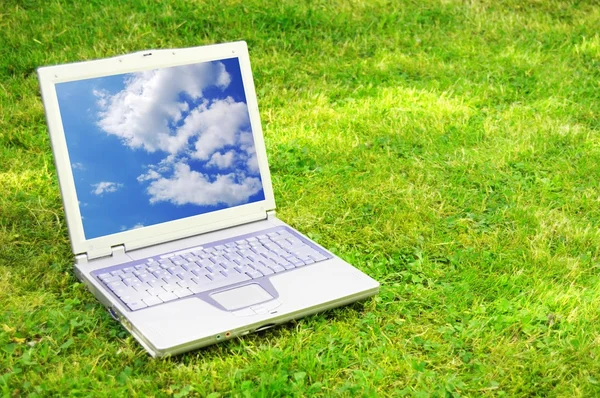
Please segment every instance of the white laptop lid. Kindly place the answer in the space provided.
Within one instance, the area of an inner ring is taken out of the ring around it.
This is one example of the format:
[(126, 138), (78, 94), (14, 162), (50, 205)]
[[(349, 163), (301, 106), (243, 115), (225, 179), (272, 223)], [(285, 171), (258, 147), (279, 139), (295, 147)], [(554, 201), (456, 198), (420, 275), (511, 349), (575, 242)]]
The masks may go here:
[(111, 254), (111, 247), (124, 245), (128, 250), (264, 218), (275, 205), (247, 47), (243, 41), (188, 49), (153, 50), (102, 60), (40, 68), (38, 72), (73, 251), (76, 255), (86, 253), (91, 258)]

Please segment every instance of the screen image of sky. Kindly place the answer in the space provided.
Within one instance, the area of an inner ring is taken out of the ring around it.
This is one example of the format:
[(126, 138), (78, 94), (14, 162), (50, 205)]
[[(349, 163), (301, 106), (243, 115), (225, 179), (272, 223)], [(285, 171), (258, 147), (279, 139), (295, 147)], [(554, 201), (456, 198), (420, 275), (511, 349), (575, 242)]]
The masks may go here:
[(90, 239), (263, 200), (264, 196), (238, 58), (60, 83), (55, 85), (86, 239)]

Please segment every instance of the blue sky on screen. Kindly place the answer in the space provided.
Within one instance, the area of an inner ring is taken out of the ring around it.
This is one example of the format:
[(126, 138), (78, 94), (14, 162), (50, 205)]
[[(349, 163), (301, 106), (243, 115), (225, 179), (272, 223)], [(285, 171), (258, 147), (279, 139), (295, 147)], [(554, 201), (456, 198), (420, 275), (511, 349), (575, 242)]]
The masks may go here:
[(262, 200), (264, 196), (251, 129), (238, 58), (60, 83), (55, 85), (86, 238), (93, 238)]

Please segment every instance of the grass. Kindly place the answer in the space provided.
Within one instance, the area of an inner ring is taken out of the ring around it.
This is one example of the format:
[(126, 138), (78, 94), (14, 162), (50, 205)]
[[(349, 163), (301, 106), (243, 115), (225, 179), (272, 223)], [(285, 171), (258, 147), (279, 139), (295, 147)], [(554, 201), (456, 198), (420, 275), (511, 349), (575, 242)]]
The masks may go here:
[[(596, 1), (457, 1), (258, 1), (70, 1), (0, 0), (0, 252), (0, 393), (5, 396), (98, 395), (211, 396), (596, 396), (600, 394), (600, 191), (600, 35), (600, 7)], [(242, 39), (249, 42), (279, 216), (383, 283), (380, 295), (373, 299), (230, 342), (168, 359), (152, 360), (76, 280), (35, 70), (38, 66), (105, 57), (144, 49), (192, 46)]]

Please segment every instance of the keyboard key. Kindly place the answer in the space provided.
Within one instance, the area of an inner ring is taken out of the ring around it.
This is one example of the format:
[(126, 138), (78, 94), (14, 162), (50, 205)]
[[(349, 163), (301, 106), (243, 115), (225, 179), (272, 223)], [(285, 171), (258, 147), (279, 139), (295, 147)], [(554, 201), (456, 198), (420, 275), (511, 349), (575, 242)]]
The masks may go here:
[(236, 271), (240, 273), (244, 273), (247, 271), (251, 271), (255, 269), (249, 264), (244, 264), (239, 266), (232, 268)]
[(136, 310), (144, 308), (145, 308), (148, 306), (141, 300), (137, 301), (135, 301), (133, 302), (127, 303), (127, 306), (132, 310)]
[(130, 278), (124, 278), (123, 280), (123, 284), (124, 282), (127, 286), (131, 286), (135, 283), (137, 283), (141, 281), (136, 277), (128, 277)]
[(156, 288), (156, 287), (160, 287), (163, 283), (164, 285), (164, 281), (161, 280), (163, 279), (155, 279), (147, 282), (149, 286)]
[(283, 266), (287, 265), (291, 265), (291, 263), (289, 261), (282, 257), (279, 257), (275, 262), (279, 265)]
[(227, 262), (229, 260), (222, 255), (218, 255), (213, 259), (212, 260), (215, 264), (219, 264), (223, 262)]
[(138, 277), (140, 281), (144, 282), (148, 282), (156, 280), (156, 277), (152, 274), (143, 274)]
[(278, 264), (270, 259), (266, 258), (263, 258), (259, 260), (260, 263), (270, 268), (277, 265)]
[(165, 282), (168, 283), (169, 283), (172, 281), (174, 283), (181, 279), (178, 279), (180, 278), (174, 275), (172, 275), (168, 274), (170, 275), (163, 275), (161, 279)]
[(146, 289), (152, 288), (149, 284), (145, 283), (136, 283), (138, 284), (134, 284), (133, 287), (136, 291), (140, 292), (144, 292), (148, 290)]
[(187, 273), (187, 271), (181, 267), (179, 266), (175, 267), (171, 268), (173, 269), (169, 269), (169, 272), (173, 275), (183, 275)]
[(143, 303), (150, 307), (151, 306), (157, 305), (163, 303), (163, 301), (157, 297), (153, 297), (155, 296), (151, 297), (148, 297), (141, 300)]
[(117, 281), (119, 282), (113, 282), (108, 284), (107, 286), (113, 291), (116, 289), (121, 288), (125, 288), (127, 287), (123, 282)]
[(232, 261), (240, 257), (237, 253), (233, 252), (228, 252), (230, 253), (226, 253), (224, 256), (227, 260)]
[(200, 261), (200, 265), (203, 267), (207, 267), (214, 266), (214, 262), (213, 262), (209, 259), (203, 259)]
[(270, 251), (262, 246), (260, 247), (256, 247), (250, 250), (252, 250), (257, 256), (266, 255)]
[(283, 266), (277, 265), (273, 266), (275, 267), (269, 267), (276, 273), (278, 273), (286, 270)]
[(120, 297), (121, 300), (126, 303), (135, 302), (140, 300), (144, 298), (151, 297), (147, 292), (139, 293), (141, 292), (132, 292), (131, 294), (125, 295)]
[(253, 265), (256, 270), (261, 272), (264, 275), (270, 275), (274, 273), (274, 271), (261, 263), (256, 263)]
[(192, 270), (197, 270), (201, 268), (199, 265), (193, 262), (190, 263), (182, 265), (182, 268), (187, 271), (190, 272), (194, 271)]
[(151, 273), (157, 278), (161, 278), (164, 276), (171, 276), (171, 274), (166, 270), (161, 270), (163, 269), (159, 270)]
[(176, 290), (174, 290), (173, 293), (174, 294), (180, 298), (186, 297), (191, 295), (193, 294), (190, 290), (182, 288)]
[(178, 299), (178, 296), (170, 292), (165, 292), (165, 293), (158, 295), (158, 298), (164, 302), (172, 301), (173, 300)]
[(316, 262), (322, 261), (327, 259), (327, 257), (316, 251), (314, 253), (310, 254), (310, 258), (311, 256), (314, 260)]
[[(178, 285), (183, 288), (185, 288), (189, 287), (190, 283), (186, 280), (182, 280), (182, 281), (177, 282), (177, 286)], [(192, 283), (194, 282), (190, 282)]]
[[(220, 277), (214, 274), (216, 273), (211, 272), (204, 275), (211, 281), (218, 280), (219, 278)], [(222, 278), (222, 275), (221, 276)]]
[(264, 275), (260, 272), (255, 270), (251, 271), (247, 271), (244, 273), (250, 277), (250, 278), (254, 279), (262, 277)]
[(224, 270), (228, 270), (237, 265), (237, 263), (229, 261), (226, 261), (220, 264), (220, 265)]
[(149, 295), (153, 296), (157, 296), (160, 294), (166, 293), (164, 292), (166, 291), (159, 286), (157, 287), (153, 287), (146, 290)]
[(171, 283), (168, 283), (161, 285), (162, 289), (163, 289), (167, 292), (171, 292), (175, 290), (180, 288), (180, 286), (175, 282)]
[(190, 278), (190, 282), (191, 280), (193, 283), (202, 285), (203, 284), (209, 283), (210, 281), (204, 274), (200, 274), (200, 275)]
[(109, 274), (107, 275), (110, 275), (103, 280), (102, 281), (106, 284), (108, 284), (114, 282), (121, 281), (121, 277), (119, 276), (113, 276)]
[(235, 272), (231, 272), (227, 278), (225, 280), (226, 282), (231, 284), (246, 281), (251, 279), (248, 275)]
[(112, 291), (116, 295), (120, 298), (120, 297), (129, 295), (132, 291), (132, 288), (127, 288), (118, 288)]
[(258, 259), (257, 255), (255, 254), (249, 254), (245, 257), (252, 262), (256, 262)]

